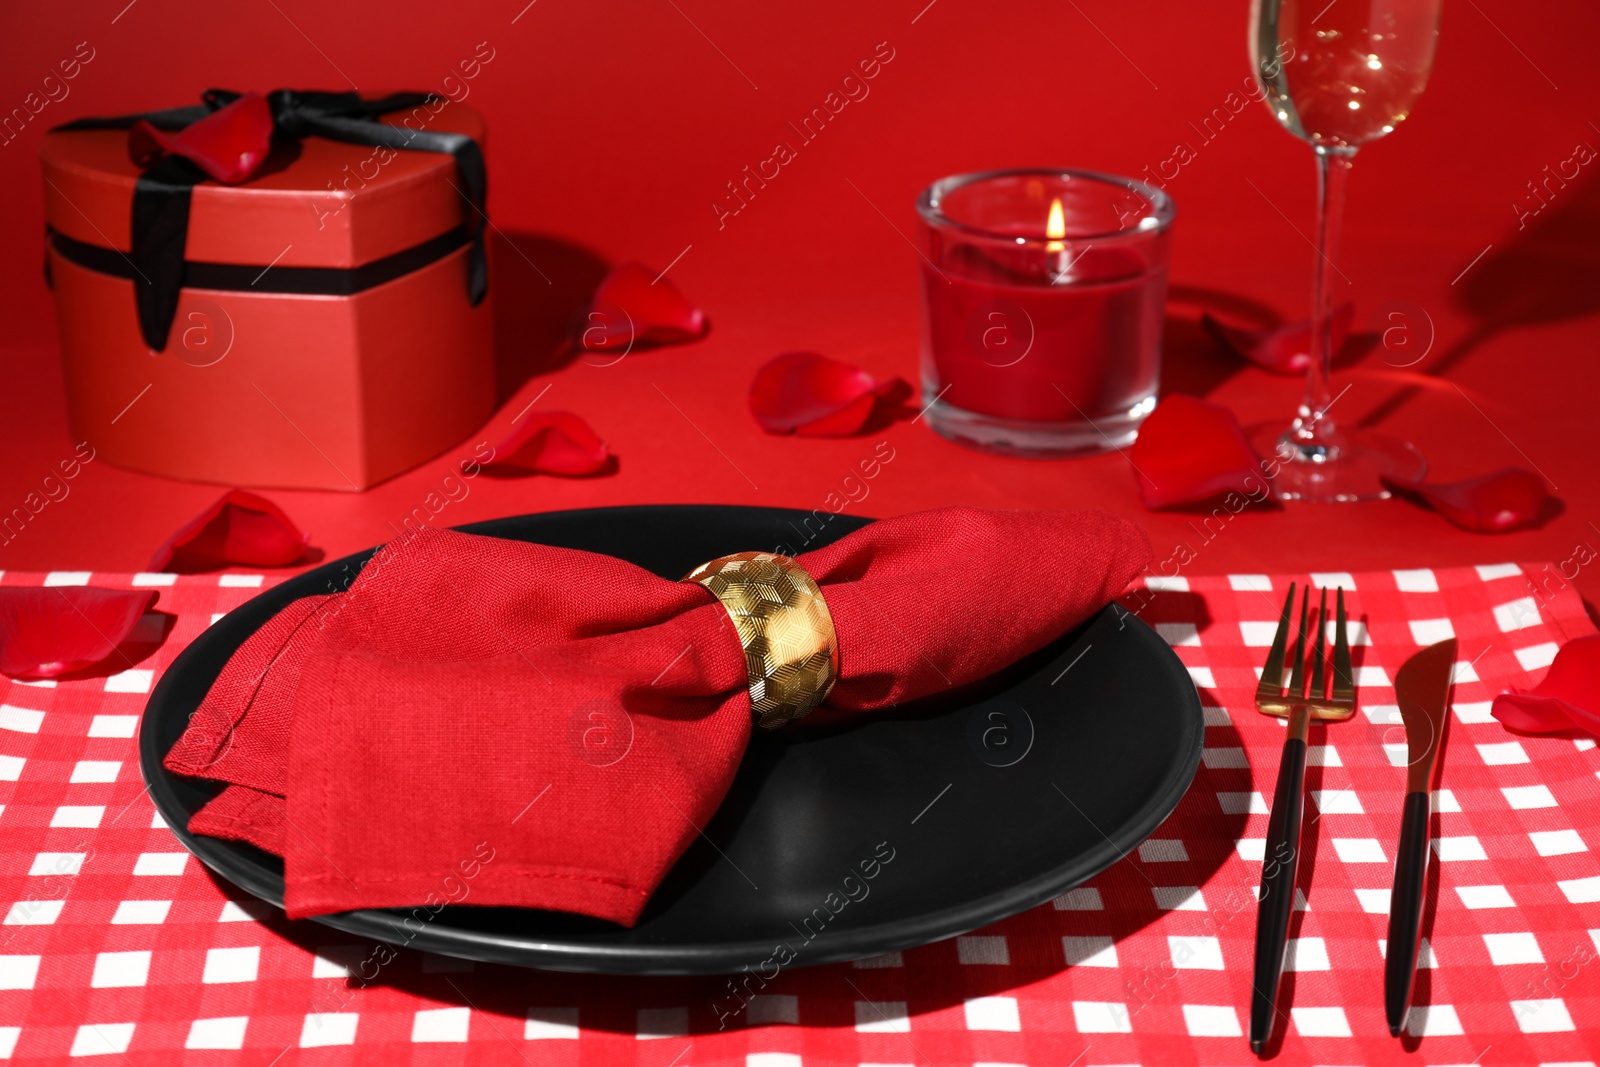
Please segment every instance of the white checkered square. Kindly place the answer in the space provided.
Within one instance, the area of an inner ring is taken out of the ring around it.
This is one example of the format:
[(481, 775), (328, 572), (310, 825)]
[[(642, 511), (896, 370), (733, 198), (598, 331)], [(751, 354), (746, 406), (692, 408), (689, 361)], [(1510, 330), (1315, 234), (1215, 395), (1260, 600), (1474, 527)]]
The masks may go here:
[(1110, 936), (1096, 935), (1069, 935), (1061, 937), (1065, 961), (1068, 966), (1077, 966), (1103, 968), (1114, 968), (1119, 965), (1115, 942)]
[(1510, 1006), (1518, 1028), (1524, 1033), (1572, 1032), (1575, 1027), (1563, 999), (1559, 998), (1512, 1000)]
[(81, 760), (75, 763), (69, 779), (69, 783), (114, 783), (118, 778), (122, 765), (122, 761), (94, 760)]
[(90, 984), (95, 988), (133, 987), (142, 986), (147, 982), (152, 953), (148, 951), (100, 952), (96, 957)]
[(1174, 969), (1215, 970), (1219, 971), (1225, 969), (1219, 938), (1207, 936), (1167, 936), (1169, 958)]
[(134, 1023), (92, 1023), (78, 1026), (68, 1055), (72, 1057), (118, 1054), (125, 1054), (130, 1044), (136, 1027)]
[(120, 902), (110, 921), (114, 924), (123, 925), (132, 925), (161, 924), (165, 921), (173, 902), (169, 900), (128, 900)]
[(1022, 1031), (1017, 999), (1006, 996), (985, 996), (967, 999), (963, 1004), (967, 1030), (1014, 1032)]
[(856, 1001), (854, 1005), (856, 1033), (907, 1033), (912, 1029), (905, 1001)]
[(256, 981), (259, 966), (260, 950), (258, 946), (234, 948), (214, 948), (208, 950), (201, 980), (206, 984), (220, 984)]
[(1363, 814), (1364, 812), (1356, 793), (1353, 789), (1346, 788), (1337, 790), (1312, 790), (1314, 804), (1323, 815), (1342, 814)]
[(417, 1010), (414, 1015), (410, 1038), (413, 1043), (465, 1043), (468, 1039), (470, 1020), (470, 1010), (467, 1006), (446, 1008)]
[(43, 711), (33, 710), (7, 704), (0, 704), (0, 729), (23, 733), (38, 734), (45, 716)]
[(298, 1045), (303, 1048), (349, 1045), (354, 1044), (360, 1015), (354, 1012), (331, 1012), (327, 1013), (309, 1013), (305, 1016)]
[(778, 1025), (782, 1024), (799, 1025), (798, 997), (794, 995), (763, 993), (752, 998), (746, 1009), (746, 1020), (750, 1026)]
[(580, 1038), (578, 1007), (530, 1007), (527, 1011), (524, 1033), (524, 1040), (576, 1040)]
[(28, 873), (32, 875), (78, 875), (87, 857), (86, 853), (73, 852), (69, 853), (41, 852), (36, 854)]
[(249, 1020), (249, 1016), (230, 1016), (195, 1020), (191, 1025), (185, 1044), (186, 1049), (217, 1049), (238, 1050), (243, 1048), (245, 1034)]
[(1175, 910), (1204, 911), (1207, 907), (1201, 890), (1193, 885), (1179, 887), (1152, 887), (1152, 892), (1157, 906), (1165, 911)]
[(1187, 1032), (1194, 1037), (1239, 1037), (1243, 1034), (1235, 1009), (1230, 1005), (1197, 1005), (1183, 1004), (1182, 1011)]
[(153, 670), (134, 668), (112, 675), (105, 679), (104, 690), (109, 693), (148, 693), (153, 681)]
[(49, 823), (50, 827), (69, 828), (95, 828), (99, 826), (105, 812), (105, 806), (85, 805), (64, 805), (56, 808)]
[(1093, 887), (1082, 887), (1070, 890), (1054, 898), (1052, 904), (1055, 910), (1068, 911), (1099, 911), (1105, 909), (1099, 890)]
[(1519, 741), (1492, 743), (1480, 743), (1475, 746), (1484, 763), (1492, 766), (1522, 764), (1529, 762), (1529, 757)]
[(1456, 836), (1441, 836), (1432, 842), (1434, 853), (1440, 862), (1465, 861), (1482, 861), (1488, 858), (1479, 839), (1473, 835), (1460, 835)]
[(1406, 1029), (1413, 1037), (1442, 1037), (1463, 1035), (1464, 1031), (1458, 1015), (1453, 1005), (1443, 1004), (1414, 1005), (1407, 1018)]
[(964, 965), (1009, 965), (1009, 952), (1006, 938), (1002, 936), (962, 936), (957, 938), (958, 961)]
[(1079, 1033), (1132, 1033), (1130, 1012), (1123, 1002), (1081, 1001), (1074, 1000), (1072, 1005), (1075, 1027)]
[(1169, 645), (1178, 646), (1199, 647), (1201, 643), (1196, 624), (1188, 622), (1166, 622), (1154, 624), (1156, 631)]
[(1318, 937), (1303, 937), (1288, 940), (1284, 969), (1291, 971), (1326, 971), (1332, 969), (1324, 938)]
[(1388, 914), (1391, 902), (1392, 890), (1388, 888), (1358, 888), (1353, 890), (1364, 913), (1384, 915)]
[(129, 715), (95, 714), (86, 736), (93, 737), (118, 738), (131, 738), (135, 736), (139, 716)]
[(1518, 810), (1557, 807), (1557, 802), (1547, 785), (1541, 784), (1522, 787), (1502, 787), (1501, 791), (1510, 807)]
[(1502, 632), (1511, 632), (1540, 625), (1541, 621), (1538, 603), (1531, 597), (1524, 597), (1493, 607), (1493, 616), (1497, 625)]
[(1591, 877), (1557, 881), (1558, 887), (1572, 904), (1600, 902), (1600, 875)]
[(1436, 576), (1431, 569), (1413, 569), (1411, 570), (1396, 570), (1392, 572), (1398, 590), (1404, 592), (1438, 592), (1439, 588)]
[(0, 955), (0, 990), (33, 989), (35, 984), (41, 960), (40, 955)]
[(1409, 625), (1414, 641), (1419, 645), (1428, 646), (1455, 637), (1453, 625), (1449, 618), (1437, 618), (1439, 619), (1410, 620)]
[(1471, 910), (1480, 910), (1516, 907), (1514, 900), (1504, 885), (1494, 884), (1459, 886), (1455, 888), (1464, 908)]
[(1587, 851), (1587, 846), (1576, 830), (1566, 829), (1565, 830), (1532, 832), (1528, 835), (1537, 853), (1542, 856), (1553, 856), (1570, 854)]
[(175, 876), (183, 874), (189, 856), (188, 852), (156, 852), (139, 854), (132, 873), (139, 876)]
[(1302, 1035), (1308, 1037), (1351, 1037), (1352, 1033), (1343, 1009), (1337, 1006), (1327, 1007), (1291, 1007), (1291, 1016), (1296, 1030)]
[(1151, 838), (1141, 843), (1138, 850), (1140, 858), (1144, 863), (1184, 862), (1190, 859), (1182, 841), (1175, 839), (1155, 839)]
[(1374, 838), (1333, 838), (1332, 843), (1340, 861), (1348, 864), (1355, 863), (1384, 863), (1389, 862), (1379, 841)]
[(1261, 792), (1217, 792), (1218, 802), (1224, 814), (1270, 814), (1270, 807)]
[(636, 1037), (641, 1040), (657, 1039), (686, 1036), (688, 1029), (688, 1017), (687, 1008), (686, 1007), (642, 1008), (638, 1010), (636, 1018)]
[(2, 924), (12, 926), (21, 925), (51, 925), (57, 921), (65, 904), (65, 900), (50, 900), (28, 899), (12, 903)]
[(1514, 655), (1525, 671), (1533, 671), (1550, 665), (1554, 659), (1559, 647), (1555, 642), (1545, 642), (1538, 644), (1514, 650)]
[(1513, 932), (1509, 933), (1484, 934), (1483, 939), (1491, 961), (1494, 965), (1501, 966), (1528, 963), (1543, 963), (1544, 959), (1536, 937), (1530, 932)]

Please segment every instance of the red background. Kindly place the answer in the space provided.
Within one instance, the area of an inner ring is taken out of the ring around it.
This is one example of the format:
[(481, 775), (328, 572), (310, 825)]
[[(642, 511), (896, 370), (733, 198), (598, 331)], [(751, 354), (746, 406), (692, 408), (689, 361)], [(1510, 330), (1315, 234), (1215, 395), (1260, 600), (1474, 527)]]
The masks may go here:
[[(1600, 545), (1593, 431), (1600, 184), (1592, 163), (1521, 231), (1513, 204), (1534, 204), (1527, 187), (1584, 143), (1600, 147), (1597, 7), (1476, 0), (1447, 4), (1435, 74), (1410, 123), (1356, 159), (1343, 266), (1368, 350), (1342, 371), (1344, 419), (1376, 412), (1388, 430), (1416, 441), (1445, 480), (1510, 465), (1536, 466), (1555, 486), (1565, 512), (1538, 530), (1497, 537), (1466, 534), (1406, 502), (1248, 513), (1207, 544), (1185, 515), (1144, 513), (1124, 458), (1032, 462), (971, 454), (906, 421), (859, 440), (796, 440), (763, 435), (744, 407), (753, 368), (781, 350), (815, 349), (885, 375), (915, 376), (918, 313), (912, 198), (930, 180), (955, 171), (1060, 164), (1138, 175), (1187, 142), (1196, 155), (1167, 186), (1179, 204), (1165, 386), (1233, 404), (1246, 422), (1291, 410), (1299, 383), (1238, 366), (1193, 327), (1200, 307), (1303, 315), (1310, 294), (1311, 154), (1254, 104), (1206, 140), (1194, 127), (1247, 78), (1246, 4), (1065, 2), (983, 6), (970, 0), (754, 5), (717, 0), (352, 5), (334, 0), (202, 5), (165, 0), (9, 6), (0, 18), (0, 111), (9, 112), (85, 40), (95, 57), (0, 155), (0, 337), (0, 511), (8, 513), (71, 451), (48, 292), (42, 284), (38, 139), (46, 126), (81, 116), (181, 105), (209, 86), (433, 90), (485, 41), (493, 51), (467, 98), (487, 115), (505, 404), (482, 433), (441, 459), (365, 494), (269, 492), (331, 557), (383, 540), (478, 440), (495, 440), (527, 402), (583, 414), (622, 457), (618, 475), (588, 481), (478, 479), (434, 520), (444, 525), (527, 511), (634, 502), (714, 501), (816, 508), (883, 436), (897, 452), (852, 511), (883, 516), (938, 504), (1098, 506), (1142, 520), (1163, 556), (1188, 541), (1196, 572), (1347, 569), (1570, 558), (1580, 541)], [(171, 530), (217, 497), (218, 489), (132, 474), (95, 461), (0, 553), (3, 569), (138, 569)], [(554, 332), (611, 260), (638, 258), (660, 270), (681, 254), (669, 276), (710, 313), (714, 331), (700, 344), (636, 354), (611, 367), (550, 363)], [(870, 88), (720, 230), (711, 202), (885, 40), (896, 54)], [(1375, 344), (1388, 302), (1403, 301), (1412, 348)], [(1576, 580), (1592, 602), (1600, 593), (1592, 564)], [(1409, 364), (1432, 327), (1427, 358)]]

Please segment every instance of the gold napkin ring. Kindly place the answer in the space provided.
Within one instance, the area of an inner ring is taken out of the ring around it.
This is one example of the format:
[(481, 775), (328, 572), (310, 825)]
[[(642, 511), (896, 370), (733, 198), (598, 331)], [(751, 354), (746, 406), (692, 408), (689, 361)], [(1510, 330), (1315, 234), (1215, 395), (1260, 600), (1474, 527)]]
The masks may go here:
[(805, 716), (825, 699), (838, 677), (837, 635), (826, 602), (816, 581), (790, 557), (766, 552), (743, 552), (717, 558), (696, 568), (681, 580), (704, 585), (720, 602), (731, 617), (745, 655), (749, 684), (749, 697), (756, 726), (770, 730)]

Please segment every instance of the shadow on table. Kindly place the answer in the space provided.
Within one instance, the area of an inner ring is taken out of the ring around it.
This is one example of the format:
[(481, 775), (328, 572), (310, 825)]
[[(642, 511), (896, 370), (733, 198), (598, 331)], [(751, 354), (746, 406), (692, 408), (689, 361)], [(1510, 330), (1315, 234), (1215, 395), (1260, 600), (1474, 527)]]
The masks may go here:
[(166, 641), (177, 621), (177, 615), (152, 608), (142, 615), (126, 638), (122, 640), (110, 654), (90, 666), (56, 676), (56, 682), (102, 679), (136, 668), (150, 658)]
[[(1254, 364), (1228, 349), (1201, 325), (1201, 317), (1208, 314), (1230, 325), (1251, 328), (1269, 328), (1283, 324), (1286, 317), (1265, 303), (1237, 293), (1207, 287), (1178, 285), (1170, 287), (1164, 324), (1161, 394), (1178, 393), (1201, 397), (1208, 396), (1239, 371)], [(1353, 332), (1334, 359), (1336, 369), (1359, 361), (1377, 346), (1378, 334)], [(1284, 375), (1291, 381), (1302, 375)], [(1308, 300), (1310, 282), (1307, 278)]]
[[(1433, 359), (1423, 373), (1439, 379), (1482, 345), (1508, 331), (1566, 321), (1600, 312), (1600, 289), (1593, 282), (1600, 269), (1600, 175), (1578, 184), (1564, 182), (1547, 186), (1538, 200), (1530, 194), (1521, 199), (1532, 214), (1521, 216), (1519, 227), (1488, 247), (1480, 260), (1468, 265), (1451, 289), (1454, 302), (1474, 320), (1472, 329)], [(1420, 383), (1405, 386), (1369, 412), (1360, 424), (1371, 426), (1383, 421), (1425, 389)]]
[(572, 328), (608, 269), (604, 260), (586, 248), (546, 235), (522, 231), (504, 232), (493, 228), (489, 238), (495, 340), (496, 404), (504, 403), (533, 375), (554, 370), (570, 361), (573, 353), (567, 344)]

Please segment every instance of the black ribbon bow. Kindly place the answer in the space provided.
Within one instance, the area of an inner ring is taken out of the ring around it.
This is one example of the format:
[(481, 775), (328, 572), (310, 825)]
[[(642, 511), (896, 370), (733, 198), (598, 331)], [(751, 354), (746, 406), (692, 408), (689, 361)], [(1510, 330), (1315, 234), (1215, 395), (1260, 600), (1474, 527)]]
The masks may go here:
[[(481, 149), (471, 137), (457, 133), (419, 130), (378, 121), (381, 114), (421, 106), (437, 99), (436, 94), (405, 92), (367, 101), (354, 92), (338, 93), (279, 89), (265, 95), (274, 120), (274, 137), (297, 141), (310, 134), (351, 144), (395, 149), (447, 153), (455, 160), (460, 184), (457, 188), (465, 203), (465, 231), (469, 239), (468, 290), (470, 303), (476, 307), (487, 293), (487, 262), (485, 248), (486, 169)], [(164, 154), (147, 167), (137, 180), (132, 206), (130, 259), (143, 284), (135, 284), (137, 313), (144, 342), (155, 351), (164, 350), (176, 312), (184, 275), (186, 242), (192, 187), (208, 177), (198, 166), (181, 157)], [(205, 93), (200, 105), (106, 118), (88, 118), (56, 126), (55, 130), (127, 129), (142, 120), (163, 131), (180, 130), (238, 99), (241, 93), (213, 88)]]

